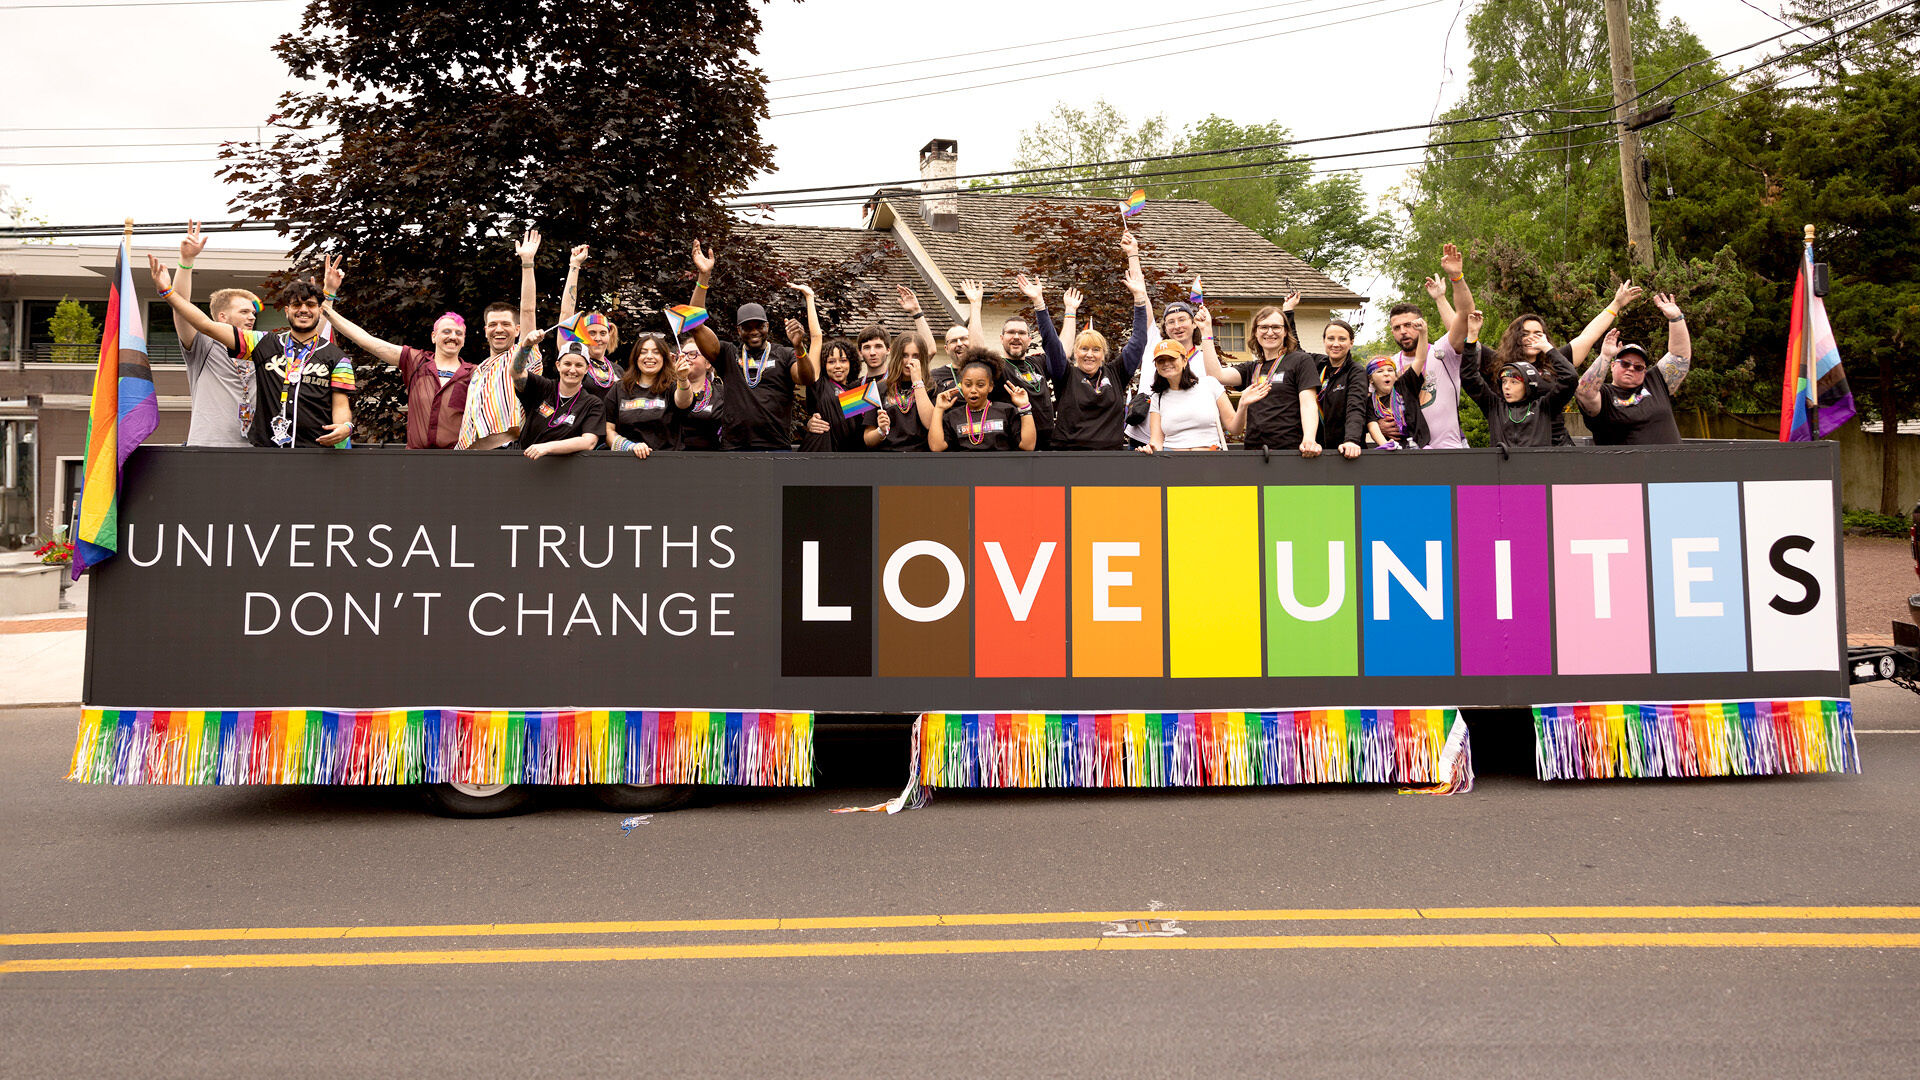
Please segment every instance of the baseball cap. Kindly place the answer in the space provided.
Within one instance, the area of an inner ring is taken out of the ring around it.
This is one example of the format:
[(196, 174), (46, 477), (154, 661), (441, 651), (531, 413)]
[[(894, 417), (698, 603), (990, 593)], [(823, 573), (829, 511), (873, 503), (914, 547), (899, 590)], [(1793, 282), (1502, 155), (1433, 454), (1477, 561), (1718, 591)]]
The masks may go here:
[(1621, 346), (1616, 355), (1616, 359), (1624, 356), (1631, 352), (1640, 356), (1644, 362), (1650, 359), (1648, 352), (1644, 347), (1636, 343), (1628, 343)]
[(757, 303), (747, 303), (739, 307), (736, 316), (736, 326), (752, 322), (768, 322), (768, 315), (763, 306)]
[(1177, 311), (1193, 315), (1195, 311), (1194, 306), (1186, 301), (1176, 300), (1167, 304), (1163, 310), (1163, 318)]
[(1152, 359), (1156, 361), (1164, 356), (1184, 359), (1188, 354), (1187, 349), (1178, 342), (1171, 340), (1163, 340), (1155, 347)]

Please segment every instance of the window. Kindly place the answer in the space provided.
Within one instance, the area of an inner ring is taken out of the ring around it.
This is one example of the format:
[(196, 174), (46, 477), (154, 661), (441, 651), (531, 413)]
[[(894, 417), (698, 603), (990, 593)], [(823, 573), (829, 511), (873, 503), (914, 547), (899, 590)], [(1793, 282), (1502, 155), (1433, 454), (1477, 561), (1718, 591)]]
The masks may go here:
[(1229, 352), (1243, 353), (1247, 350), (1246, 337), (1246, 322), (1225, 322), (1216, 325), (1216, 345), (1218, 349)]

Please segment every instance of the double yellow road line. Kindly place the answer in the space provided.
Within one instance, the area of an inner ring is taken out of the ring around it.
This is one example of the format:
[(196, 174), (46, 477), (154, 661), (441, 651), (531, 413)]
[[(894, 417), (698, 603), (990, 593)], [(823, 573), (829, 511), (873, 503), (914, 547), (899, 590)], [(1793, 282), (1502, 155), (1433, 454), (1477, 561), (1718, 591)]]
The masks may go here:
[[(1083, 932), (1040, 937), (886, 937), (645, 945), (545, 945), (536, 947), (300, 952), (251, 951), (226, 953), (12, 958), (0, 962), (0, 973), (582, 962), (1010, 954), (1127, 951), (1216, 951), (1505, 948), (1920, 948), (1920, 931), (1805, 929), (1809, 924), (1910, 924), (1920, 920), (1920, 906), (1561, 906), (1115, 911), (366, 926), (292, 927), (19, 933), (0, 935), (0, 945), (12, 949), (113, 944), (174, 945), (203, 942), (355, 941), (377, 939), (543, 937), (573, 939), (653, 934), (797, 934), (812, 932), (1019, 927), (1081, 928)], [(1420, 923), (1434, 928), (1400, 932), (1207, 935), (1210, 924), (1304, 924), (1341, 922)], [(1566, 929), (1566, 925), (1653, 923), (1785, 924), (1793, 929)], [(1186, 936), (1126, 937), (1105, 934), (1110, 925), (1143, 920), (1175, 921)], [(1487, 932), (1460, 932), (1455, 926), (1491, 923), (1542, 924)]]

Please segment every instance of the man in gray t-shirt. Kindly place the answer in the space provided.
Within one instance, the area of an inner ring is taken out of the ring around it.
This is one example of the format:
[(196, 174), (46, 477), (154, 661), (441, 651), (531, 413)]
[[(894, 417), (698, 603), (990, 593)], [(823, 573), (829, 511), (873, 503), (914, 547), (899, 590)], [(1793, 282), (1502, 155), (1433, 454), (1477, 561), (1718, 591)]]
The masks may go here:
[[(184, 446), (250, 446), (247, 436), (254, 399), (254, 374), (249, 362), (234, 358), (225, 346), (200, 333), (176, 314), (174, 321), (186, 368), (192, 406), (189, 431)], [(214, 292), (208, 303), (211, 318), (247, 331), (254, 328), (260, 301), (252, 293), (238, 289), (224, 289)], [(190, 222), (189, 232), (179, 247), (181, 256), (174, 289), (190, 301), (193, 261), (206, 245), (197, 222)]]

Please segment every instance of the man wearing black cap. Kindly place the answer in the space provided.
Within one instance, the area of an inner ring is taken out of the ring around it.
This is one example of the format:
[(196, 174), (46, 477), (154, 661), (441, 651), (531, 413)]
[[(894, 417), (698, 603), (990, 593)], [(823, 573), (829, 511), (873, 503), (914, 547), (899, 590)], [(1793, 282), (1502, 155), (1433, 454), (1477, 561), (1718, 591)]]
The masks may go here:
[[(789, 347), (769, 340), (767, 312), (760, 303), (745, 303), (736, 310), (736, 334), (739, 344), (720, 343), (712, 365), (722, 381), (722, 437), (725, 450), (776, 451), (792, 449), (791, 434), (796, 385), (810, 385), (815, 376), (808, 359)], [(695, 307), (705, 307), (707, 286), (715, 259), (696, 243), (693, 250), (697, 276), (692, 302)]]
[(1682, 442), (1673, 413), (1672, 397), (1690, 369), (1690, 335), (1684, 315), (1672, 295), (1655, 293), (1653, 301), (1668, 322), (1667, 352), (1650, 372), (1647, 348), (1637, 344), (1620, 342), (1618, 329), (1608, 332), (1598, 356), (1579, 381), (1575, 394), (1597, 445), (1673, 445)]

